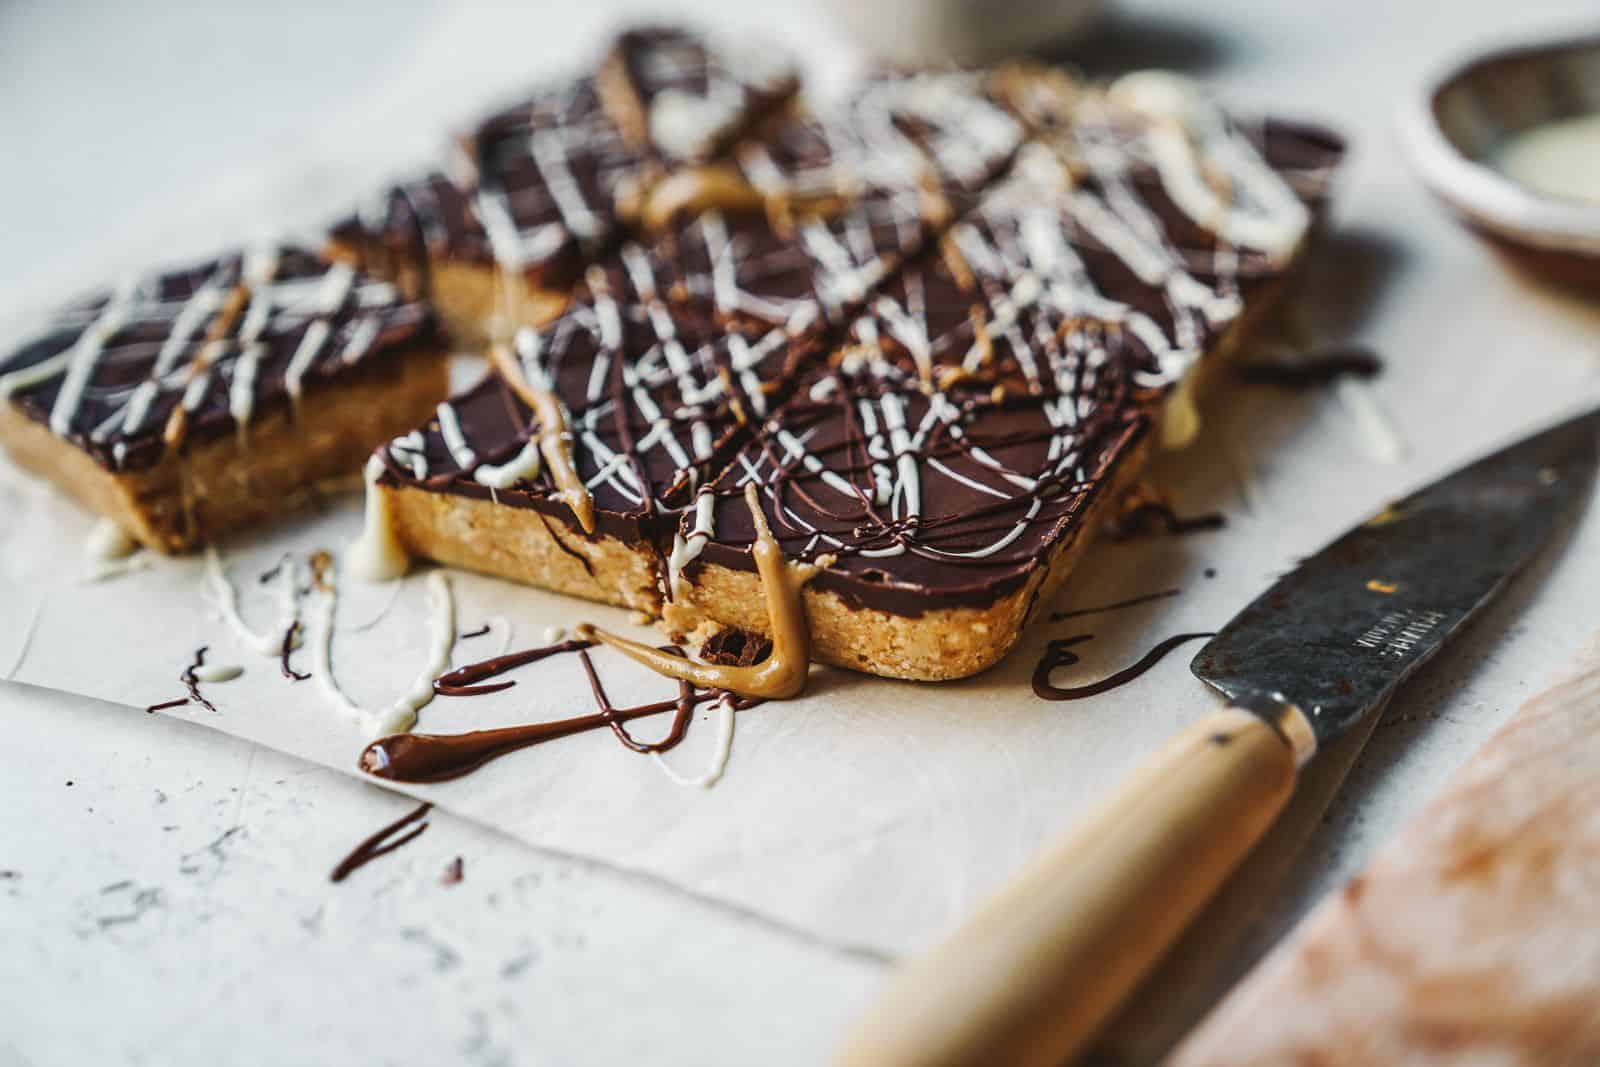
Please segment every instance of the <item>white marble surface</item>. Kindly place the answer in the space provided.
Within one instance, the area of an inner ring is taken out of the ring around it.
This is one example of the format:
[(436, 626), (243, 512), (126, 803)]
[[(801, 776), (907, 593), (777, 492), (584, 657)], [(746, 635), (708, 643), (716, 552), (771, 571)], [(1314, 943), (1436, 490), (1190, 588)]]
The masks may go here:
[[(663, 886), (539, 853), (441, 814), (424, 838), (333, 888), (325, 873), (353, 842), (405, 810), (406, 801), (235, 740), (81, 699), (10, 686), (0, 690), (0, 719), (16, 729), (0, 791), (0, 914), (0, 1064), (421, 1061), (505, 1063), (816, 1063), (846, 1018), (863, 1004), (882, 967)], [(348, 100), (377, 91), (416, 119), (414, 135), (338, 160), (340, 181), (366, 182), (432, 147), (440, 121), (516, 84), (517, 55), (558, 53), (560, 35), (621, 17), (610, 5), (524, 4), (449, 12), (419, 0), (340, 7), (289, 4), (250, 14), (240, 5), (143, 4), (138, 9), (21, 3), (0, 7), (0, 144), (24, 146), (26, 164), (0, 168), (0, 302), (12, 307), (68, 278), (94, 279), (172, 235), (177, 253), (198, 214), (237, 220), (234, 204), (271, 199), (250, 183), (278, 155), (318, 144), (332, 160), (354, 142), (340, 131)], [(1078, 53), (1087, 66), (1173, 64), (1210, 77), (1235, 99), (1328, 118), (1356, 138), (1358, 148), (1337, 210), (1344, 238), (1332, 247), (1326, 327), (1377, 342), (1392, 361), (1377, 397), (1421, 406), (1400, 412), (1410, 450), (1437, 461), (1516, 429), (1492, 423), (1496, 388), (1514, 394), (1528, 375), (1559, 374), (1576, 402), (1600, 395), (1600, 308), (1516, 279), (1428, 203), (1400, 161), (1388, 121), (1398, 97), (1429, 64), (1471, 40), (1593, 14), (1589, 3), (1520, 4), (1392, 5), (1369, 0), (1287, 6), (1232, 2), (1140, 4)], [(1540, 570), (1398, 699), (1280, 900), (1228, 971), (1237, 973), (1326, 889), (1342, 880), (1577, 644), (1582, 599)], [(1271, 465), (1281, 433), (1360, 436), (1335, 395), (1285, 400), (1294, 418), (1258, 435), (1237, 425), (1209, 444)], [(404, 73), (415, 55), (439, 61), (441, 38), (475, 67), (461, 101), (407, 98)], [(820, 37), (815, 14), (800, 4), (775, 17), (746, 4), (699, 4), (717, 21), (779, 21), (802, 49)], [(1450, 374), (1451, 350), (1500, 353), (1499, 381)], [(466, 881), (444, 888), (437, 876), (454, 854), (466, 860)], [(1315, 507), (1314, 480), (1305, 492), (1255, 506)], [(481, 32), (499, 16), (523, 34)], [(1523, 615), (1537, 601), (1544, 623), (1530, 632)]]

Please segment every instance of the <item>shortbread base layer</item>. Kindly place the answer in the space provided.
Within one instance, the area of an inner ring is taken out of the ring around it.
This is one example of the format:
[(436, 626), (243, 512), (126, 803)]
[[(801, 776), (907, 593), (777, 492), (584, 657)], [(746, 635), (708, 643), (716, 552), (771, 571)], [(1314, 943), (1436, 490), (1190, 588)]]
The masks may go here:
[(89, 454), (9, 405), (0, 407), (0, 442), (20, 465), (42, 476), (92, 511), (110, 519), (142, 545), (171, 555), (195, 549), (217, 535), (290, 511), (314, 498), (317, 483), (358, 472), (373, 448), (427, 420), (448, 391), (447, 361), (442, 350), (418, 348), (373, 362), (337, 382), (307, 390), (296, 412), (286, 405), (260, 411), (243, 433), (196, 441), (147, 468), (116, 472), (101, 466)]
[(408, 487), (379, 485), (368, 489), (386, 496), (393, 529), (409, 553), (433, 561), (579, 597), (659, 615), (661, 607), (658, 577), (658, 558), (652, 546), (642, 541), (633, 544), (602, 533), (586, 537), (561, 517), (481, 499)]

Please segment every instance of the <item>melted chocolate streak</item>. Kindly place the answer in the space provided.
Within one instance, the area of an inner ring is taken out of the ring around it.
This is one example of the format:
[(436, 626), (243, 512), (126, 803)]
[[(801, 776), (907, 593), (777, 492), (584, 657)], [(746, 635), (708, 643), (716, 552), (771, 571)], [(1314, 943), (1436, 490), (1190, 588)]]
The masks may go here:
[(476, 684), (512, 670), (559, 654), (592, 648), (592, 642), (580, 640), (568, 640), (559, 643), (507, 654), (452, 670), (436, 679), (433, 686), (436, 695), (451, 697), (485, 695), (509, 689), (516, 684), (515, 680), (489, 685)]
[(292, 557), (289, 553), (285, 553), (272, 567), (261, 573), (258, 577), (259, 584), (265, 585), (279, 575), (285, 565), (289, 562)]
[(1176, 596), (1182, 592), (1178, 587), (1169, 589), (1095, 607), (1054, 612), (1049, 617), (1050, 621), (1054, 622), (1128, 608)]
[[(521, 666), (570, 651), (578, 653), (600, 710), (593, 714), (552, 721), (450, 735), (399, 734), (374, 741), (364, 750), (358, 762), (360, 769), (377, 777), (406, 782), (437, 782), (461, 777), (492, 760), (525, 747), (606, 727), (630, 750), (644, 754), (668, 751), (684, 739), (693, 711), (702, 704), (730, 695), (721, 689), (699, 689), (681, 681), (677, 698), (621, 708), (612, 705), (587, 653), (590, 642), (570, 640), (470, 664), (440, 677), (435, 683), (435, 692), (445, 696), (480, 695), (509, 689), (513, 682), (484, 685), (473, 684)], [(660, 742), (642, 743), (630, 735), (623, 725), (632, 720), (669, 711), (676, 712), (668, 735)], [(741, 711), (759, 704), (759, 700), (732, 696), (734, 710)]]
[(1360, 345), (1316, 350), (1292, 361), (1263, 361), (1246, 363), (1239, 369), (1240, 379), (1251, 384), (1260, 384), (1292, 389), (1309, 388), (1327, 384), (1341, 377), (1374, 378), (1383, 371), (1383, 359), (1371, 349)]
[(469, 640), (484, 636), (491, 632), (491, 628), (488, 624), (484, 624), (479, 628), (472, 631), (458, 634), (458, 640)]
[(1213, 636), (1211, 631), (1179, 634), (1162, 641), (1133, 665), (1087, 685), (1072, 687), (1058, 687), (1051, 684), (1050, 677), (1054, 670), (1076, 664), (1081, 660), (1070, 648), (1093, 638), (1093, 634), (1082, 634), (1050, 642), (1032, 676), (1032, 686), (1036, 695), (1044, 700), (1059, 701), (1086, 699), (1128, 684), (1152, 669), (1170, 652), (1186, 643)]
[(399, 848), (420, 836), (428, 827), (429, 823), (424, 823), (393, 840), (385, 840), (401, 829), (425, 817), (432, 807), (431, 803), (422, 803), (419, 807), (400, 819), (387, 825), (360, 842), (355, 849), (336, 865), (329, 877), (330, 882), (337, 883), (341, 882), (356, 870), (377, 858)]
[(282, 641), (280, 651), (280, 670), (283, 676), (292, 682), (302, 681), (311, 678), (310, 674), (295, 671), (291, 666), (290, 659), (293, 649), (294, 638), (301, 628), (299, 621), (294, 621), (286, 628)]
[(199, 692), (199, 680), (195, 673), (204, 663), (204, 659), (209, 646), (203, 646), (196, 650), (194, 662), (180, 674), (179, 679), (186, 687), (188, 696), (151, 705), (144, 708), (147, 714), (183, 706), (189, 703), (197, 703), (215, 714), (217, 708)]
[(1164, 533), (1173, 536), (1184, 536), (1195, 533), (1212, 531), (1223, 528), (1226, 524), (1226, 517), (1219, 513), (1208, 513), (1187, 517), (1178, 516), (1170, 506), (1156, 502), (1147, 502), (1139, 505), (1120, 519), (1111, 539), (1117, 541), (1133, 540), (1154, 521), (1159, 524)]

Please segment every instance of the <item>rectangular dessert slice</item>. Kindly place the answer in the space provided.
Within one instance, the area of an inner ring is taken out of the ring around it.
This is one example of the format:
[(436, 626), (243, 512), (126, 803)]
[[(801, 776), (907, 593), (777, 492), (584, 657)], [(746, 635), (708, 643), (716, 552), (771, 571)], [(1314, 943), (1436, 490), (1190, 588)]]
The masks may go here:
[[(595, 73), (543, 88), (527, 100), (488, 117), (462, 138), (465, 174), (457, 181), (437, 172), (387, 189), (356, 216), (335, 224), (329, 238), (331, 254), (404, 282), (409, 293), (429, 296), (457, 339), (472, 345), (509, 333), (518, 325), (538, 325), (561, 311), (567, 293), (590, 262), (614, 247), (650, 187), (673, 167), (707, 159), (785, 103), (796, 87), (793, 69), (768, 46), (729, 41), (722, 52), (688, 31), (660, 28), (622, 33)], [(765, 56), (758, 64), (739, 57)]]
[(440, 172), (432, 172), (389, 186), (353, 215), (332, 225), (324, 251), (328, 257), (394, 283), (405, 297), (431, 302), (452, 339), (463, 345), (479, 345), (487, 338), (487, 325), (495, 314), (499, 293), (492, 284), (495, 257), (471, 190)]
[(644, 177), (645, 157), (628, 145), (601, 106), (593, 79), (582, 78), (545, 90), (527, 102), (489, 118), (468, 137), (477, 180), (463, 183), (436, 172), (389, 188), (355, 216), (335, 224), (329, 235), (330, 254), (398, 280), (410, 293), (430, 298), (458, 341), (474, 346), (523, 324), (538, 324), (559, 311), (567, 292), (591, 260), (620, 237), (619, 197), (635, 197)]
[(399, 295), (393, 286), (294, 248), (232, 254), (185, 269), (144, 276), (62, 310), (45, 333), (0, 360), (0, 439), (20, 463), (39, 472), (142, 543), (167, 553), (189, 550), (224, 531), (277, 514), (320, 480), (356, 472), (373, 446), (421, 420), (447, 390), (444, 342), (427, 307)]
[(1182, 83), (1152, 104), (1147, 86), (1131, 80), (1074, 99), (1072, 120), (1046, 132), (939, 244), (883, 286), (850, 327), (851, 338), (776, 417), (769, 418), (683, 518), (668, 584), (679, 623), (767, 632), (751, 547), (755, 529), (742, 494), (756, 484), (765, 518), (789, 558), (808, 564), (829, 560), (804, 592), (815, 658), (887, 676), (932, 680), (962, 677), (989, 667), (1010, 649), (1038, 604), (1049, 602), (1107, 508), (1137, 476), (1158, 425), (1180, 442), (1194, 431), (1186, 398), (1199, 370), (1213, 368), (1269, 306), (1303, 245), (1322, 185), (1293, 184), (1281, 171), (1337, 150), (1319, 131), (1298, 136), (1282, 125), (1266, 140), (1254, 139)]
[(676, 26), (646, 26), (621, 33), (603, 62), (596, 80), (608, 113), (634, 148), (667, 167), (713, 161), (742, 136), (785, 107), (799, 89), (798, 74), (790, 56), (770, 41), (706, 36)]
[(728, 163), (680, 170), (653, 187), (641, 212), (656, 259), (676, 265), (680, 275), (667, 290), (677, 299), (708, 306), (719, 323), (817, 333), (849, 319), (871, 292), (969, 208), (976, 193), (1002, 171), (1021, 141), (1021, 126), (985, 93), (983, 82), (969, 75), (942, 74), (872, 82), (834, 115), (822, 119), (798, 109), (737, 146)]
[[(400, 551), (654, 614), (659, 608), (660, 543), (671, 536), (679, 509), (708, 472), (721, 467), (743, 436), (746, 424), (766, 416), (779, 399), (776, 389), (806, 357), (806, 345), (775, 330), (756, 336), (718, 330), (655, 301), (621, 303), (596, 283), (565, 313), (542, 329), (522, 328), (495, 374), (440, 407), (426, 425), (380, 449), (369, 469), (369, 520), (388, 527), (367, 535), (391, 537)], [(565, 463), (581, 489), (582, 502), (560, 470)]]

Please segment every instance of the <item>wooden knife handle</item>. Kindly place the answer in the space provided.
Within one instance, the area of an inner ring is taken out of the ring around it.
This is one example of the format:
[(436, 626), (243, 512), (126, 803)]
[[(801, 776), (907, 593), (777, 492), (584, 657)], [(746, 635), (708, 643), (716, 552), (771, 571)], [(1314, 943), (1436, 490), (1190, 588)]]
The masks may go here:
[(1082, 825), (1033, 862), (932, 953), (903, 965), (845, 1047), (839, 1062), (852, 1067), (945, 1067), (998, 1064), (1057, 1067), (1080, 1051), (1256, 843), (1285, 805), (1294, 787), (1297, 767), (1290, 746), (1271, 727), (1249, 712), (1231, 708), (1207, 716), (1182, 732), (1125, 781), (1117, 793)]

